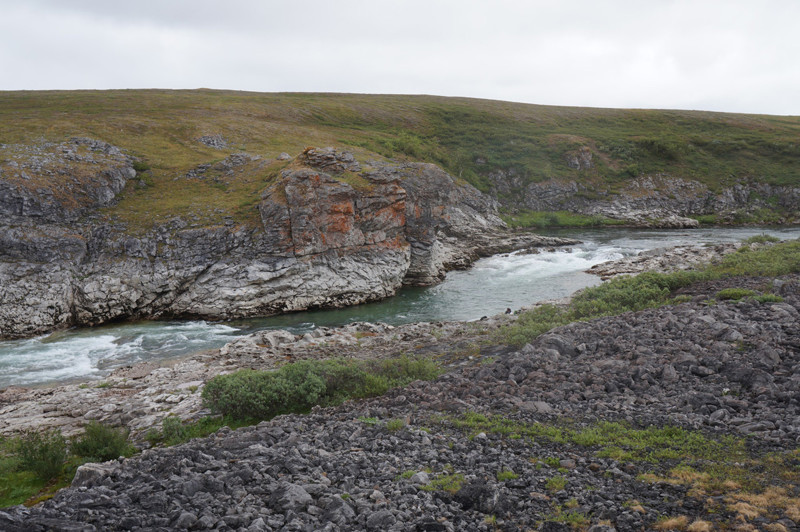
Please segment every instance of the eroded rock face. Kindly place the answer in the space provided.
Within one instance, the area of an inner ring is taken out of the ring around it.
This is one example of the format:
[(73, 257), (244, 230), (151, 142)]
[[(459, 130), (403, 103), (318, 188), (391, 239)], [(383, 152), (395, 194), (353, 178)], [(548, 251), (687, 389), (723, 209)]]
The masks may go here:
[[(525, 184), (514, 171), (494, 172), (489, 176), (493, 183), (494, 194), (506, 198), (509, 206), (541, 211), (556, 211), (563, 210), (618, 219), (636, 226), (672, 228), (697, 227), (697, 221), (688, 216), (711, 214), (717, 215), (720, 220), (733, 219), (738, 213), (754, 211), (764, 208), (773, 209), (777, 207), (790, 211), (800, 210), (800, 188), (788, 186), (774, 186), (762, 183), (740, 183), (718, 191), (713, 191), (701, 182), (664, 175), (642, 176), (629, 182), (620, 191), (611, 191), (606, 187), (575, 181), (559, 181), (555, 180)], [(568, 161), (571, 167), (582, 169), (584, 163), (576, 156)]]
[(63, 143), (45, 143), (33, 146), (23, 145), (0, 145), (0, 211), (2, 218), (26, 217), (40, 222), (59, 223), (74, 221), (90, 209), (111, 204), (128, 180), (134, 178), (136, 173), (132, 166), (132, 159), (124, 154), (116, 147), (100, 141), (82, 138), (75, 138)]
[[(504, 250), (503, 246), (555, 245), (571, 242), (530, 236), (523, 242), (496, 238), (506, 227), (497, 216), (495, 202), (469, 185), (460, 185), (435, 165), (371, 163), (365, 172), (351, 154), (330, 148), (305, 150), (262, 195), (257, 207), (261, 223), (194, 228), (177, 218), (142, 235), (126, 234), (125, 227), (88, 218), (82, 222), (59, 223), (74, 218), (75, 211), (64, 208), (42, 217), (40, 209), (21, 210), (0, 227), (0, 339), (27, 336), (70, 325), (94, 325), (118, 319), (164, 317), (229, 319), (322, 307), (339, 307), (389, 297), (404, 283), (421, 285), (437, 283), (448, 269), (467, 266), (479, 256)], [(98, 143), (97, 153), (116, 157), (120, 150)], [(104, 198), (79, 212), (113, 201)], [(87, 186), (102, 179), (88, 176), (82, 182)], [(17, 183), (3, 174), (0, 184)], [(95, 151), (84, 147), (82, 151), (99, 158)], [(32, 200), (24, 205), (45, 203)]]

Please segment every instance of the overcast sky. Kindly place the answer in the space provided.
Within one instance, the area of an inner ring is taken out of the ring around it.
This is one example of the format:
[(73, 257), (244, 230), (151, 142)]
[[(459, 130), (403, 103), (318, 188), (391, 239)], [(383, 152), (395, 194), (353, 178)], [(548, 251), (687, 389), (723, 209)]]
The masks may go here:
[(171, 88), (213, 88), (271, 92), (286, 91), (429, 94), (476, 97), (544, 104), (607, 107), (667, 108), (800, 115), (800, 0), (485, 0), (217, 0), (0, 0), (0, 90), (39, 89)]

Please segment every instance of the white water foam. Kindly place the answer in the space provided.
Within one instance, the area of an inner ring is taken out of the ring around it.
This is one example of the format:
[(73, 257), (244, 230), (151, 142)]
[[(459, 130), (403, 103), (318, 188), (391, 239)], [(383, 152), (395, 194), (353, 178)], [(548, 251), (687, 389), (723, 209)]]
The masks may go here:
[(64, 381), (80, 377), (99, 377), (112, 369), (154, 358), (164, 359), (222, 346), (233, 339), (237, 329), (226, 325), (195, 322), (139, 323), (100, 327), (96, 330), (82, 329), (61, 332), (31, 339), (4, 342), (0, 343), (0, 387), (11, 385), (26, 385), (45, 382)]

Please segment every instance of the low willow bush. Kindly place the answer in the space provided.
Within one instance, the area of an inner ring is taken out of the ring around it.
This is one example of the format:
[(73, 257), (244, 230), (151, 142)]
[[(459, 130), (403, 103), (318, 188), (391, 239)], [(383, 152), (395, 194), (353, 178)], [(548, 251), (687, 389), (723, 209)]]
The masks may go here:
[(727, 254), (720, 264), (710, 267), (709, 270), (719, 277), (726, 276), (767, 276), (771, 277), (800, 272), (800, 241), (794, 240), (754, 250), (746, 246), (739, 249), (744, 252)]
[[(675, 302), (670, 298), (674, 291), (700, 281), (739, 276), (778, 276), (800, 272), (800, 241), (790, 241), (755, 250), (743, 245), (739, 252), (726, 255), (719, 264), (711, 265), (699, 270), (674, 272), (668, 274), (647, 272), (634, 276), (617, 277), (601, 285), (585, 289), (573, 298), (568, 306), (542, 305), (521, 314), (516, 322), (498, 331), (496, 339), (515, 346), (521, 346), (555, 327), (578, 321), (621, 314), (625, 312), (641, 310)], [(765, 302), (772, 300), (767, 293)]]
[(23, 434), (17, 441), (15, 450), (19, 461), (20, 469), (31, 471), (41, 480), (48, 480), (61, 474), (67, 455), (67, 447), (66, 440), (58, 430), (42, 432), (30, 431)]
[(751, 236), (743, 241), (748, 244), (757, 243), (775, 243), (780, 241), (780, 239), (774, 236), (763, 233), (763, 234)]
[(134, 453), (135, 449), (128, 440), (129, 433), (128, 429), (111, 427), (92, 421), (86, 427), (84, 433), (73, 440), (70, 447), (71, 453), (84, 458), (88, 461), (106, 461), (119, 458), (121, 456), (129, 456)]
[(70, 484), (77, 468), (84, 463), (94, 461), (103, 461), (133, 454), (137, 451), (129, 442), (127, 429), (113, 428), (93, 421), (86, 428), (85, 432), (68, 442), (59, 429), (40, 431), (31, 430), (14, 437), (0, 438), (0, 508), (30, 501), (44, 500), (61, 488)]
[(395, 387), (403, 386), (415, 380), (431, 380), (441, 374), (441, 370), (433, 361), (423, 358), (401, 357), (396, 359), (361, 361), (346, 359), (309, 360), (288, 364), (274, 371), (241, 370), (234, 373), (217, 376), (208, 382), (202, 392), (203, 404), (214, 412), (236, 419), (266, 420), (281, 414), (308, 412), (314, 405), (329, 406), (340, 404), (348, 399), (378, 396)]

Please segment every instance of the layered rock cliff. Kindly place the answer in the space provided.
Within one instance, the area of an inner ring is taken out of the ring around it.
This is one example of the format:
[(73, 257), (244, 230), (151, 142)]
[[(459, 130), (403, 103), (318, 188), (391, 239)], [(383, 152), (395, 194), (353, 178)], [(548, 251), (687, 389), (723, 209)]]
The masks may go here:
[[(27, 336), (70, 325), (94, 325), (120, 319), (169, 317), (227, 319), (354, 304), (389, 297), (404, 283), (425, 285), (439, 281), (448, 269), (467, 266), (480, 255), (499, 251), (505, 246), (556, 245), (563, 241), (532, 236), (509, 244), (501, 237), (505, 226), (496, 214), (496, 203), (469, 185), (460, 184), (435, 165), (419, 163), (393, 164), (374, 162), (363, 169), (351, 154), (330, 149), (308, 149), (285, 168), (277, 180), (264, 190), (257, 205), (259, 223), (233, 223), (195, 228), (179, 217), (136, 235), (112, 218), (93, 217), (94, 208), (110, 204), (135, 173), (132, 160), (119, 150), (101, 142), (79, 139), (49, 147), (45, 163), (30, 169), (32, 157), (0, 165), (0, 203), (4, 214), (0, 226), (0, 339)], [(76, 156), (82, 157), (79, 175), (68, 163)]]
[(800, 187), (772, 185), (758, 182), (743, 182), (714, 189), (698, 181), (662, 174), (643, 176), (630, 180), (616, 190), (608, 183), (603, 184), (587, 181), (553, 180), (532, 183), (526, 182), (513, 171), (503, 171), (490, 174), (494, 195), (501, 198), (505, 207), (538, 211), (567, 211), (616, 219), (634, 225), (650, 227), (697, 227), (698, 221), (690, 217), (713, 216), (716, 221), (740, 223), (749, 221), (789, 223), (797, 221), (800, 208)]

